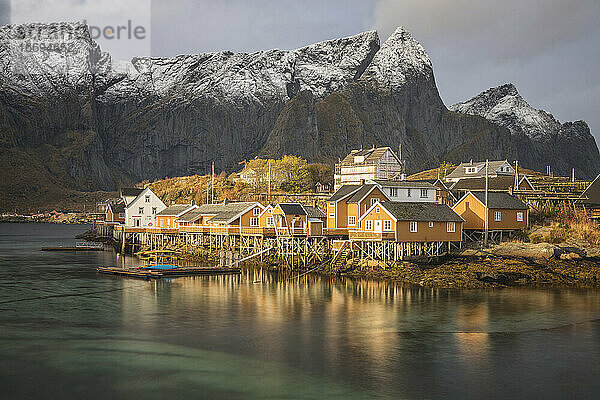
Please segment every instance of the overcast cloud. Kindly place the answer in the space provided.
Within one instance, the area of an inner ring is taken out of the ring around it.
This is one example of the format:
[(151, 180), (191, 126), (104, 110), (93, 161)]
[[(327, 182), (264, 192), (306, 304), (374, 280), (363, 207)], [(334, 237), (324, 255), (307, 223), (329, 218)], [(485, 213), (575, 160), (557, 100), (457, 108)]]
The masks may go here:
[[(600, 137), (600, 80), (596, 71), (600, 58), (600, 0), (378, 0), (174, 0), (133, 0), (127, 3), (137, 3), (130, 12), (119, 11), (114, 0), (106, 2), (77, 0), (0, 0), (0, 22), (7, 22), (6, 14), (11, 2), (14, 15), (18, 6), (26, 3), (45, 5), (51, 20), (61, 15), (71, 16), (75, 10), (96, 10), (104, 5), (107, 24), (133, 15), (135, 20), (142, 20), (145, 13), (140, 4), (151, 1), (151, 54), (155, 56), (172, 56), (178, 54), (225, 50), (248, 52), (273, 48), (290, 49), (328, 39), (356, 34), (369, 29), (378, 29), (382, 43), (397, 26), (405, 26), (424, 46), (433, 62), (437, 84), (441, 95), (447, 105), (467, 99), (488, 88), (507, 82), (513, 82), (527, 101), (534, 106), (549, 111), (562, 121), (582, 119), (587, 121), (596, 137)], [(122, 58), (134, 57), (126, 51), (135, 47), (123, 47), (113, 50)], [(45, 19), (29, 11), (21, 14), (21, 18)], [(114, 44), (106, 40), (103, 49)], [(44, 10), (37, 6), (31, 10)]]

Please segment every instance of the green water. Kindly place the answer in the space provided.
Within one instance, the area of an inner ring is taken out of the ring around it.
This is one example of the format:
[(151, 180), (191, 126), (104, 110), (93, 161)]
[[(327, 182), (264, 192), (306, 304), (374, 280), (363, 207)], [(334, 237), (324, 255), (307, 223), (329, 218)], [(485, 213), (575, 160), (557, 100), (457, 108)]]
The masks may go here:
[(87, 226), (30, 224), (0, 224), (0, 398), (121, 399), (145, 398), (260, 399), (571, 398), (597, 398), (600, 386), (600, 292), (588, 289), (518, 289), (451, 291), (409, 288), (383, 282), (304, 276), (299, 280), (255, 270), (245, 270), (241, 276), (200, 277), (145, 281), (96, 274), (96, 265), (135, 264), (136, 260), (118, 257), (112, 252), (51, 253), (38, 251), (41, 246), (73, 245), (75, 234), (85, 231)]

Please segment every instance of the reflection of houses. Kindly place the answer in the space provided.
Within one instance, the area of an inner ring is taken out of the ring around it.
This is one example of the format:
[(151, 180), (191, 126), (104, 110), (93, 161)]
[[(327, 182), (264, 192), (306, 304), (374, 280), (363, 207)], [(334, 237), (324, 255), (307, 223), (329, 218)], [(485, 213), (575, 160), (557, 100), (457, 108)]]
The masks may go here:
[[(504, 192), (489, 192), (487, 201), (488, 227), (489, 230), (518, 230), (527, 228), (528, 224), (528, 206), (516, 197)], [(486, 213), (485, 198), (485, 192), (469, 192), (454, 205), (453, 210), (462, 217), (465, 221), (464, 229), (473, 230), (481, 230), (485, 229), (485, 217)]]
[(392, 240), (398, 242), (458, 242), (462, 240), (463, 219), (448, 206), (434, 202), (389, 202), (374, 203), (361, 218), (359, 227), (350, 231), (349, 236), (351, 240)]
[(152, 191), (149, 187), (144, 189), (130, 188), (121, 189), (121, 197), (125, 206), (125, 225), (131, 227), (152, 227), (155, 223), (155, 216), (167, 207)]
[(335, 165), (335, 185), (334, 189), (337, 190), (343, 185), (352, 184), (358, 184), (362, 181), (381, 179), (385, 180), (398, 178), (403, 171), (402, 161), (398, 157), (389, 147), (383, 147), (366, 150), (353, 150), (339, 163)]
[[(506, 192), (512, 194), (515, 190), (520, 191), (531, 191), (535, 189), (532, 184), (526, 176), (521, 175), (515, 183), (515, 174), (511, 175), (501, 175), (488, 178), (488, 192)], [(486, 185), (486, 181), (485, 177), (478, 177), (480, 178), (462, 179), (453, 183), (450, 187), (450, 189), (455, 196), (460, 199), (462, 197), (468, 192), (485, 191)]]
[[(446, 180), (449, 181), (455, 182), (462, 179), (478, 178), (485, 177), (486, 171), (486, 161), (475, 162), (471, 161), (467, 163), (462, 163), (446, 176)], [(506, 159), (502, 161), (488, 161), (488, 177), (494, 177), (502, 175), (515, 175), (515, 170)]]
[(178, 224), (177, 220), (188, 212), (198, 208), (198, 206), (194, 205), (189, 205), (178, 204), (169, 206), (160, 212), (156, 214), (156, 227), (160, 228), (173, 229), (178, 228)]

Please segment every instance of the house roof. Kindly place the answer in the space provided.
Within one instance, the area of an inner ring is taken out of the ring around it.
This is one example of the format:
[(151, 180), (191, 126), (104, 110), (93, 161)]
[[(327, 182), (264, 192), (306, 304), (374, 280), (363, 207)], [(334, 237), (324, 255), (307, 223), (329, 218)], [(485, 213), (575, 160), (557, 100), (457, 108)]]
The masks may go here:
[(187, 213), (180, 217), (180, 220), (184, 222), (191, 222), (202, 216), (213, 216), (206, 222), (223, 222), (227, 223), (249, 209), (259, 204), (255, 202), (231, 202), (233, 203), (222, 204), (224, 203), (216, 204), (206, 204), (198, 206), (198, 208)]
[[(507, 193), (503, 192), (488, 192), (488, 209), (504, 209), (527, 210), (529, 207), (518, 198)], [(475, 197), (483, 204), (485, 204), (485, 192), (479, 191), (475, 192), (469, 192)]]
[(299, 203), (279, 203), (278, 206), (286, 215), (307, 215), (307, 213), (303, 206)]
[(413, 181), (405, 180), (374, 180), (377, 184), (383, 187), (387, 187), (410, 188), (420, 188), (437, 189), (437, 187), (431, 183), (423, 180), (418, 180)]
[(145, 189), (141, 188), (135, 188), (127, 187), (125, 188), (121, 188), (120, 190), (121, 196), (131, 196), (136, 197)]
[(351, 197), (346, 201), (349, 203), (358, 203), (364, 199), (377, 185), (375, 184), (364, 184), (366, 185), (362, 185), (358, 191), (354, 192)]
[[(477, 177), (485, 175), (485, 161), (480, 161), (478, 162), (470, 162), (462, 163), (446, 176), (446, 179), (471, 178)], [(501, 161), (488, 161), (488, 174), (495, 174), (498, 169), (503, 165), (509, 161), (503, 160)], [(477, 167), (481, 169), (478, 172), (469, 174), (465, 174), (465, 167)]]
[[(463, 222), (463, 219), (447, 205), (443, 204), (426, 202), (381, 202), (381, 206), (385, 208), (397, 221), (421, 221), (444, 222)], [(367, 215), (367, 211), (363, 216)]]
[(326, 214), (320, 209), (316, 207), (312, 206), (303, 206), (306, 212), (308, 218), (315, 218), (317, 219), (326, 217)]
[(591, 208), (600, 208), (600, 175), (598, 175), (579, 197), (583, 198), (575, 202)]
[(362, 185), (344, 185), (338, 189), (327, 201), (330, 202), (337, 202), (341, 200), (351, 194), (360, 189)]
[(176, 216), (184, 212), (194, 206), (190, 205), (176, 204), (177, 205), (173, 205), (169, 206), (160, 212), (155, 215), (159, 216)]
[[(391, 151), (391, 147), (381, 147), (377, 148), (373, 148), (365, 150), (352, 150), (341, 162), (342, 165), (351, 165), (370, 164), (376, 162), (389, 150)], [(356, 156), (364, 156), (364, 162), (355, 163), (354, 158)]]
[(125, 207), (124, 203), (117, 203), (113, 204), (109, 204), (109, 206), (113, 213), (124, 213), (125, 211)]
[[(461, 179), (453, 184), (449, 189), (453, 191), (478, 191), (485, 190), (485, 177), (476, 177), (478, 178)], [(510, 187), (514, 187), (514, 175), (502, 175), (494, 177), (488, 177), (488, 190), (495, 190), (508, 191)]]

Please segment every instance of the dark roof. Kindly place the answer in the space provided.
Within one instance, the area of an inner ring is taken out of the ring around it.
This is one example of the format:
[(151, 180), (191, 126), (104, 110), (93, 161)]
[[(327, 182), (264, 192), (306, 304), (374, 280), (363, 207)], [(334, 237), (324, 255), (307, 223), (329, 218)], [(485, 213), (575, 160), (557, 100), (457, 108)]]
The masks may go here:
[(430, 202), (384, 202), (380, 204), (395, 217), (398, 221), (421, 221), (444, 222), (463, 222), (463, 219), (447, 205)]
[(324, 218), (327, 216), (326, 215), (323, 211), (316, 207), (312, 206), (303, 206), (306, 212), (308, 218)]
[(594, 208), (600, 208), (600, 179), (598, 179), (600, 176), (599, 174), (586, 189), (581, 195), (582, 199), (575, 202), (581, 204), (587, 207)]
[(354, 192), (360, 189), (362, 185), (344, 185), (338, 189), (327, 201), (330, 202), (336, 202), (344, 198)]
[(258, 203), (252, 202), (232, 202), (234, 203), (222, 204), (224, 203), (216, 204), (207, 204), (201, 205), (197, 208), (183, 215), (179, 220), (186, 222), (191, 222), (201, 216), (214, 216), (207, 222), (227, 222), (236, 216), (254, 205), (258, 205)]
[(422, 188), (437, 189), (437, 187), (431, 183), (423, 180), (413, 180), (415, 181), (407, 180), (373, 180), (378, 184), (385, 187), (391, 187), (414, 188)]
[(113, 213), (124, 213), (125, 211), (125, 207), (124, 203), (119, 203), (115, 204), (111, 204), (109, 205)]
[(169, 206), (160, 212), (155, 215), (162, 216), (176, 216), (181, 213), (189, 209), (193, 205), (189, 205), (175, 204), (177, 205), (173, 205)]
[[(518, 198), (507, 193), (503, 192), (488, 192), (488, 209), (506, 209), (527, 210), (529, 207)], [(485, 191), (478, 191), (470, 193), (485, 205)]]
[(136, 197), (145, 189), (135, 188), (121, 188), (120, 192), (121, 194), (121, 196), (132, 196)]
[(278, 205), (284, 213), (284, 214), (289, 215), (307, 215), (306, 211), (300, 203), (279, 203)]
[(373, 188), (377, 186), (378, 185), (372, 184), (366, 184), (361, 186), (359, 190), (354, 193), (347, 201), (349, 203), (357, 203), (361, 201)]
[[(453, 184), (450, 189), (453, 191), (463, 191), (472, 190), (476, 191), (485, 190), (485, 177), (479, 177), (477, 178), (461, 179)], [(508, 191), (510, 187), (514, 187), (514, 175), (503, 175), (505, 176), (488, 177), (488, 190), (497, 190)]]
[[(480, 161), (476, 162), (470, 162), (462, 163), (446, 176), (447, 179), (464, 178), (472, 178), (481, 176), (485, 174), (485, 161)], [(488, 174), (495, 174), (498, 169), (508, 161), (506, 160), (499, 161), (488, 161)], [(470, 174), (466, 174), (464, 168), (467, 167), (476, 167), (480, 168), (478, 172)]]

